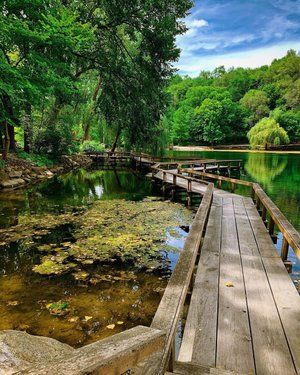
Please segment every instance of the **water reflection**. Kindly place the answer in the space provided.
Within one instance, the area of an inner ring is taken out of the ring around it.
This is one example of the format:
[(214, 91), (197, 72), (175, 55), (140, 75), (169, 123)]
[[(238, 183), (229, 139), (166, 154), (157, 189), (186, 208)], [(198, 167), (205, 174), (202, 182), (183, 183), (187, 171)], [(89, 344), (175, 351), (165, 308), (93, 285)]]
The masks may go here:
[[(94, 276), (95, 283), (76, 280), (70, 274), (57, 277), (42, 277), (32, 271), (33, 266), (40, 263), (42, 255), (37, 251), (37, 244), (30, 238), (1, 246), (0, 257), (0, 329), (20, 329), (32, 334), (49, 336), (77, 347), (100, 339), (137, 325), (150, 325), (166, 285), (169, 276), (178, 258), (178, 250), (182, 249), (186, 233), (178, 227), (167, 232), (167, 244), (174, 247), (174, 251), (164, 252), (167, 262), (167, 267), (154, 273), (137, 270), (132, 266), (116, 263), (108, 265), (86, 265), (83, 270)], [(0, 194), (0, 227), (5, 228), (16, 226), (24, 215), (37, 215), (54, 214), (78, 211), (83, 206), (87, 207), (97, 200), (123, 199), (137, 201), (151, 195), (151, 184), (148, 179), (131, 171), (117, 170), (106, 171), (81, 169), (73, 173), (56, 177), (39, 185), (26, 189), (7, 192)], [(37, 236), (39, 243), (56, 244), (72, 240), (74, 229), (70, 223), (58, 227), (43, 236)], [(60, 300), (69, 303), (69, 313), (65, 316), (52, 316), (46, 306)], [(106, 327), (111, 324), (116, 326), (111, 330)]]
[(266, 186), (271, 186), (271, 182), (276, 178), (280, 176), (285, 170), (288, 163), (288, 159), (286, 155), (273, 154), (262, 154), (250, 153), (244, 166), (244, 167), (248, 174), (253, 180)]

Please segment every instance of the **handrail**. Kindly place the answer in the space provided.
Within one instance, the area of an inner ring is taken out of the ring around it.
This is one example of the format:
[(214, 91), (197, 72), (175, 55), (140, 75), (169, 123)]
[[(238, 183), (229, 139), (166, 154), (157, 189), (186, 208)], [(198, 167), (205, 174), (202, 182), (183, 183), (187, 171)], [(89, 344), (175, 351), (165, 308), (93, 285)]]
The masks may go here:
[(185, 241), (184, 248), (180, 254), (179, 258), (152, 322), (151, 327), (166, 332), (165, 346), (159, 362), (155, 371), (152, 372), (157, 375), (164, 374), (168, 364), (171, 371), (174, 363), (175, 353), (174, 354), (175, 342), (175, 337), (179, 321), (191, 281), (195, 263), (207, 222), (213, 197), (213, 184), (209, 183), (197, 212), (188, 236)]
[(17, 373), (20, 374), (33, 375), (72, 374), (72, 375), (93, 374), (117, 375), (123, 374), (137, 365), (141, 361), (162, 349), (165, 341), (165, 333), (156, 329), (142, 326), (138, 326), (133, 328), (75, 350), (69, 355), (63, 358), (58, 359), (49, 363), (37, 364)]
[(253, 185), (253, 183), (249, 181), (242, 180), (234, 178), (230, 178), (230, 177), (213, 174), (190, 169), (186, 168), (188, 169), (181, 169), (182, 174), (183, 173), (186, 173), (194, 175), (196, 175), (213, 179), (221, 181), (225, 181), (246, 186), (252, 187)]
[[(199, 183), (207, 184), (208, 186), (209, 182), (207, 181), (198, 181), (200, 180), (189, 176), (186, 176), (169, 170), (165, 170), (160, 168), (157, 168), (154, 166), (151, 167), (152, 171), (152, 175), (154, 178), (155, 172), (162, 172), (163, 176), (163, 181), (167, 182), (165, 176), (168, 174), (173, 176), (174, 177), (179, 178), (193, 182), (192, 181)], [(173, 178), (173, 183), (175, 186), (176, 182), (176, 178), (175, 180), (175, 182)]]
[(270, 216), (269, 229), (270, 235), (274, 230), (274, 223), (278, 227), (281, 232), (283, 236), (281, 251), (281, 256), (284, 261), (287, 260), (289, 246), (292, 248), (296, 256), (300, 259), (300, 234), (287, 219), (285, 216), (271, 199), (267, 195), (258, 183), (253, 183), (253, 190), (257, 198), (256, 201), (256, 205), (259, 210), (261, 203), (263, 207), (262, 212), (262, 219), (265, 220), (266, 218), (266, 213), (268, 212)]

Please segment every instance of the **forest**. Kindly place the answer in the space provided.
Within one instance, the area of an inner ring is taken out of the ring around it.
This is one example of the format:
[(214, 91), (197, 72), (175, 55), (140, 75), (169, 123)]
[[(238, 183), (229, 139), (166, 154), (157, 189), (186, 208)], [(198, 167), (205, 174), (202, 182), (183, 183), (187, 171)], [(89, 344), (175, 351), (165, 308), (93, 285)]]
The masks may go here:
[(270, 66), (263, 66), (256, 69), (234, 68), (226, 70), (221, 66), (211, 72), (202, 71), (196, 78), (176, 76), (172, 78), (167, 91), (171, 97), (171, 103), (164, 118), (164, 125), (168, 132), (170, 143), (182, 145), (209, 144), (207, 145), (248, 143), (247, 132), (250, 139), (251, 146), (264, 145), (266, 139), (272, 144), (294, 143), (300, 140), (300, 57), (291, 49), (284, 58), (274, 60)]
[(161, 131), (161, 120), (167, 105), (166, 86), (174, 71), (172, 64), (177, 60), (180, 52), (175, 43), (176, 37), (187, 29), (182, 21), (193, 2), (186, 0), (161, 1), (157, 0), (140, 1), (112, 0), (92, 0), (87, 3), (74, 0), (11, 0), (3, 1), (0, 14), (0, 115), (2, 147), (4, 160), (9, 152), (23, 149), (25, 153), (33, 153), (54, 158), (63, 153), (70, 153), (91, 148), (99, 150), (109, 146), (113, 151), (120, 139), (123, 147), (138, 148), (147, 143), (149, 148), (159, 143)]
[(6, 159), (9, 152), (16, 152), (22, 157), (29, 158), (33, 155), (54, 159), (61, 155), (82, 151), (114, 150), (119, 147), (156, 153), (171, 145), (207, 145), (248, 143), (248, 137), (252, 147), (298, 142), (300, 137), (300, 57), (292, 49), (284, 58), (273, 61), (271, 65), (254, 69), (234, 68), (226, 70), (222, 66), (210, 72), (203, 71), (195, 78), (177, 75), (174, 66), (181, 52), (176, 45), (176, 37), (188, 30), (182, 20), (193, 4), (188, 0), (176, 0), (169, 2), (154, 0), (143, 1), (107, 0), (93, 0), (86, 3), (70, 0), (60, 1), (46, 0), (4, 1), (0, 15), (0, 114), (2, 158)]

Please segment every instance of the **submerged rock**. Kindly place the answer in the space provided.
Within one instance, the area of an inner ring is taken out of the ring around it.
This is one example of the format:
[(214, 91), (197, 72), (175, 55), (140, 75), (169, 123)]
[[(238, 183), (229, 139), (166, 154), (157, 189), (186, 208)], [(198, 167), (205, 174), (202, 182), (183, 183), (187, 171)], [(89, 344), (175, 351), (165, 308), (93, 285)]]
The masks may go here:
[(1, 375), (10, 375), (22, 370), (33, 364), (41, 363), (45, 364), (48, 362), (54, 361), (65, 356), (73, 353), (75, 349), (66, 344), (65, 344), (53, 339), (45, 337), (33, 336), (25, 332), (10, 330), (6, 330), (4, 331), (0, 331), (0, 371)]

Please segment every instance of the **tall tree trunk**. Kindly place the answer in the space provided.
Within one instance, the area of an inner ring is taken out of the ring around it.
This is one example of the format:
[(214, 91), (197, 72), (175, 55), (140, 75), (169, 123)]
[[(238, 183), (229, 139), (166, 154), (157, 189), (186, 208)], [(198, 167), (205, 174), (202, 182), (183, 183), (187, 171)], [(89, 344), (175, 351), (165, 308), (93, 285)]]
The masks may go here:
[(110, 152), (113, 152), (111, 153), (115, 152), (115, 150), (117, 146), (118, 141), (121, 133), (121, 127), (119, 124), (117, 131), (115, 139)]
[(24, 120), (24, 150), (26, 153), (30, 153), (31, 152), (32, 134), (32, 116), (31, 105), (28, 101), (26, 104)]
[(55, 127), (56, 121), (57, 123), (58, 117), (60, 112), (63, 107), (64, 103), (58, 98), (56, 98), (50, 113), (47, 123), (47, 127), (51, 129)]
[(4, 149), (4, 137), (3, 139), (4, 135), (4, 122), (1, 122), (0, 125), (0, 148), (2, 153)]
[[(9, 141), (9, 143), (8, 150), (15, 151), (16, 146), (15, 137), (14, 126), (6, 121), (5, 119), (5, 124), (4, 128), (5, 128), (4, 132), (4, 136), (5, 142)], [(8, 95), (5, 94), (1, 97), (3, 105), (7, 118), (11, 118), (10, 119), (12, 123), (16, 123), (19, 121), (14, 117), (13, 108), (10, 99)], [(5, 150), (7, 146), (8, 145), (5, 145)]]
[(3, 122), (4, 128), (4, 138), (3, 147), (2, 158), (3, 160), (7, 160), (8, 152), (9, 154), (10, 144), (10, 136), (8, 126), (7, 120)]
[(96, 105), (96, 101), (101, 87), (102, 81), (102, 77), (99, 77), (99, 79), (95, 88), (92, 99), (93, 100), (93, 104), (89, 114), (88, 114), (86, 123), (84, 127), (84, 130), (83, 141), (89, 140), (90, 138), (90, 129), (93, 115), (95, 111)]

